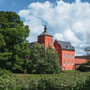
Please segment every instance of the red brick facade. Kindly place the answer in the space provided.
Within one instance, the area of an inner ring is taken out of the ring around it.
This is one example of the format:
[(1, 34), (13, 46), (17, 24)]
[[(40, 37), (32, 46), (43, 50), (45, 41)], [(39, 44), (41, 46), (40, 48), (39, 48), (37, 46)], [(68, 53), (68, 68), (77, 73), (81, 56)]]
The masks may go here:
[(57, 41), (58, 40), (55, 40), (54, 45), (56, 49), (57, 53), (58, 52), (60, 63), (60, 65), (66, 67), (61, 69), (63, 70), (74, 70), (75, 68), (75, 51), (66, 50), (62, 50), (61, 44), (60, 46)]
[[(38, 38), (38, 43), (46, 45), (45, 46), (45, 48), (48, 48), (48, 46), (52, 46), (50, 47), (55, 48), (59, 56), (59, 60), (60, 66), (65, 67), (61, 69), (64, 70), (75, 70), (76, 67), (78, 67), (78, 64), (80, 67), (80, 64), (88, 62), (87, 61), (87, 59), (81, 59), (77, 58), (79, 59), (75, 58), (75, 50), (73, 46), (68, 42), (64, 42), (66, 43), (70, 45), (71, 45), (72, 48), (70, 49), (62, 49), (62, 45), (61, 47), (60, 42), (59, 44), (57, 40), (56, 39), (53, 46), (53, 36), (50, 35), (47, 31), (47, 29), (45, 25), (44, 32), (39, 35)], [(76, 64), (77, 66), (75, 66)]]
[(53, 43), (53, 37), (51, 36), (38, 36), (38, 43), (46, 45), (45, 46), (46, 49), (49, 45), (50, 46), (54, 48)]

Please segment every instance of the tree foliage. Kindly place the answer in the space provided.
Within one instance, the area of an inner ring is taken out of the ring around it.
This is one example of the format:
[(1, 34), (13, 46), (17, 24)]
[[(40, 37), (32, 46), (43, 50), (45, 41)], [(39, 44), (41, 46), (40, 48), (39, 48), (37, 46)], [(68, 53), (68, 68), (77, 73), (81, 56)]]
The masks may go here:
[(90, 71), (90, 46), (86, 47), (84, 50), (86, 53), (86, 58), (87, 56), (86, 60), (87, 58), (87, 62), (81, 65), (79, 65), (81, 66), (77, 69), (84, 72), (86, 71)]
[(46, 50), (43, 44), (39, 44), (37, 43), (35, 44), (34, 44), (30, 50), (30, 56), (28, 72), (31, 73), (41, 74), (44, 73), (42, 74), (49, 73), (57, 73), (60, 71), (59, 67), (60, 69), (59, 60), (59, 59), (56, 51), (50, 47), (47, 49)]
[(3, 68), (9, 69), (13, 71), (13, 72), (17, 72), (19, 71), (23, 72), (25, 71), (24, 68), (26, 60), (29, 54), (29, 50), (28, 41), (26, 39), (29, 35), (29, 28), (28, 26), (24, 26), (23, 22), (21, 21), (19, 16), (14, 12), (7, 12), (1, 11), (0, 14), (0, 67)]
[(86, 47), (84, 50), (88, 56), (89, 54), (90, 56), (90, 46)]

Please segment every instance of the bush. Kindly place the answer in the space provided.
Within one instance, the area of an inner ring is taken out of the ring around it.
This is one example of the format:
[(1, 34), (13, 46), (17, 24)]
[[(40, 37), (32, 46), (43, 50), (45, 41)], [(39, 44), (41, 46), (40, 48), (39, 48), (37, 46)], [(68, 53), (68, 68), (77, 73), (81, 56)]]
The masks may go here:
[(0, 78), (0, 90), (90, 90), (90, 75), (89, 71), (88, 73), (81, 73), (77, 72), (79, 73), (69, 73), (53, 74), (47, 74), (49, 75), (45, 74), (31, 75), (27, 74), (29, 75), (25, 74), (13, 74), (6, 77), (7, 76), (1, 77)]
[(78, 70), (82, 72), (86, 72), (90, 71), (90, 67), (85, 67), (84, 65), (80, 65), (82, 66), (79, 66)]
[(9, 75), (12, 73), (8, 70), (4, 69), (2, 69), (4, 70), (0, 69), (0, 76)]
[(43, 75), (39, 76), (42, 78), (40, 78), (36, 81), (35, 79), (31, 80), (30, 81), (29, 90), (89, 90), (90, 88), (90, 74), (89, 76), (90, 72), (89, 74), (79, 73), (66, 73), (62, 74), (57, 74), (47, 75), (41, 76)]
[(58, 55), (55, 49), (53, 49), (50, 47), (47, 48), (49, 49), (45, 49), (45, 46), (43, 44), (39, 44), (37, 43), (33, 45), (30, 51), (31, 53), (30, 54), (30, 58), (29, 63), (27, 67), (28, 67), (28, 73), (37, 74), (46, 74), (59, 73), (60, 72), (60, 68), (59, 59)]

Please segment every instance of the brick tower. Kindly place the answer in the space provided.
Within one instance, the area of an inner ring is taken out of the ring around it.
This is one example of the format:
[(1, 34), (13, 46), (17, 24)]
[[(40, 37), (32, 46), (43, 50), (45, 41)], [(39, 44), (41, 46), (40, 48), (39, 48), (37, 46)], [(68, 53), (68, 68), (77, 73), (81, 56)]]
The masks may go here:
[(48, 33), (47, 31), (47, 27), (45, 25), (44, 29), (44, 33), (43, 31), (38, 37), (38, 43), (46, 45), (45, 46), (46, 49), (48, 46), (52, 46), (50, 47), (54, 48), (53, 43), (53, 36)]

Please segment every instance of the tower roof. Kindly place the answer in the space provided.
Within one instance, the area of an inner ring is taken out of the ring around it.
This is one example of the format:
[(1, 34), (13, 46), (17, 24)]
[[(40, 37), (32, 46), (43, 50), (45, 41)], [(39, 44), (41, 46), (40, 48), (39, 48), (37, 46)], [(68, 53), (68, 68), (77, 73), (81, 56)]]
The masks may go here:
[(52, 37), (52, 35), (50, 35), (47, 31), (47, 27), (45, 25), (44, 30), (39, 36), (51, 36)]

